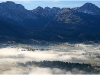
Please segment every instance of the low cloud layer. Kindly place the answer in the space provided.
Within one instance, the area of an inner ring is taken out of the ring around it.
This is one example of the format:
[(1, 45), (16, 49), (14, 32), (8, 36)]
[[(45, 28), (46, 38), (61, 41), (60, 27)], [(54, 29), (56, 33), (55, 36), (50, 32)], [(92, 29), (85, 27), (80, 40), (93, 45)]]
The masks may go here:
[(9, 74), (23, 74), (30, 75), (37, 74), (42, 75), (40, 74), (44, 75), (43, 74), (49, 75), (47, 74), (51, 75), (56, 74), (71, 74), (73, 75), (73, 73), (84, 73), (84, 72), (74, 68), (72, 69), (74, 70), (70, 71), (62, 70), (58, 68), (52, 68), (52, 69), (48, 67), (49, 68), (40, 67), (35, 65), (24, 67), (26, 66), (21, 66), (17, 64), (20, 63), (25, 63), (29, 61), (41, 61), (45, 60), (50, 61), (58, 61), (73, 62), (88, 62), (92, 60), (93, 63), (96, 59), (96, 61), (100, 61), (99, 60), (98, 58), (93, 58), (96, 56), (89, 56), (89, 54), (85, 55), (84, 54), (91, 52), (96, 53), (96, 51), (98, 51), (97, 53), (100, 53), (100, 50), (97, 49), (99, 49), (98, 47), (100, 46), (95, 46), (97, 47), (90, 45), (86, 45), (78, 44), (73, 47), (67, 46), (67, 47), (63, 45), (64, 46), (53, 46), (49, 49), (51, 50), (43, 50), (27, 51), (21, 51), (25, 49), (21, 48), (11, 48), (13, 47), (1, 48), (0, 51), (0, 74), (6, 75)]
[(83, 71), (79, 71), (78, 69), (73, 68), (73, 70), (71, 71), (62, 70), (58, 68), (54, 68), (50, 69), (52, 68), (48, 68), (34, 67), (27, 67), (27, 69), (26, 70), (21, 68), (13, 68), (9, 70), (3, 72), (2, 75), (6, 75), (11, 74), (16, 75), (21, 74), (25, 75), (23, 74), (28, 75), (54, 75), (57, 74), (55, 75), (61, 74), (63, 74), (68, 75), (66, 74), (75, 75), (73, 73), (79, 74), (84, 73)]
[[(66, 52), (60, 52), (51, 50), (47, 51), (46, 50), (44, 51), (36, 50), (38, 51), (22, 51), (21, 52), (22, 48), (18, 49), (17, 48), (13, 48), (7, 47), (9, 48), (4, 48), (0, 49), (0, 59), (3, 63), (3, 61), (6, 62), (4, 61), (9, 62), (7, 61), (12, 62), (16, 62), (21, 61), (19, 62), (32, 61), (41, 61), (45, 60), (52, 61), (57, 61), (55, 60), (70, 62), (68, 61), (72, 62), (76, 60), (76, 61), (80, 60), (79, 61), (89, 60), (86, 58), (84, 58), (86, 57), (82, 55), (78, 55), (78, 53), (75, 54), (76, 53), (71, 53), (73, 54), (69, 53), (69, 54)], [(80, 51), (79, 53), (80, 54)]]

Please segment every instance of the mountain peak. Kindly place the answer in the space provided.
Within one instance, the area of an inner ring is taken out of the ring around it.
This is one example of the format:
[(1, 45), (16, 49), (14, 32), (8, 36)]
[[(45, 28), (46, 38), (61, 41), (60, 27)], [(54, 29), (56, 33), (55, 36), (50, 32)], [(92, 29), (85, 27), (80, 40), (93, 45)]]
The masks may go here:
[(3, 2), (1, 3), (10, 4), (16, 4), (14, 2), (10, 1), (5, 1), (7, 2)]
[(92, 6), (94, 8), (100, 8), (95, 5), (96, 4), (90, 3), (86, 3), (81, 7), (89, 8), (87, 9), (91, 8), (92, 10)]
[(88, 5), (86, 6), (91, 6), (92, 5), (97, 6), (95, 4), (91, 3), (86, 3), (82, 6)]
[(8, 1), (0, 3), (0, 7), (7, 9), (14, 9), (21, 10), (25, 9), (24, 6), (20, 5), (22, 4), (17, 4), (11, 1)]
[(100, 15), (100, 8), (94, 4), (92, 3), (85, 3), (84, 5), (78, 8), (78, 12), (81, 12), (93, 15)]
[(43, 7), (39, 6), (35, 9), (43, 10)]
[(13, 2), (11, 1), (8, 1), (0, 3), (0, 5), (5, 6), (13, 6), (17, 5)]

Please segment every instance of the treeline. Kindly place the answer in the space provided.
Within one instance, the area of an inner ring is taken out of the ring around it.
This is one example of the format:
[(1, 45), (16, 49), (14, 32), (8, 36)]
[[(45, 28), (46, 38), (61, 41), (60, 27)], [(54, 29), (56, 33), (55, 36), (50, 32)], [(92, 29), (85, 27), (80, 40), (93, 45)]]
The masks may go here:
[(67, 71), (72, 71), (74, 68), (79, 70), (80, 71), (84, 71), (85, 75), (86, 73), (93, 74), (99, 74), (100, 72), (100, 70), (96, 70), (92, 65), (91, 67), (91, 64), (78, 63), (74, 63), (59, 61), (42, 61), (38, 62), (33, 61), (29, 62), (28, 62), (24, 64), (22, 63), (17, 63), (21, 66), (27, 67), (29, 65), (35, 65), (41, 67), (45, 67), (54, 68), (58, 68), (63, 70), (63, 69)]

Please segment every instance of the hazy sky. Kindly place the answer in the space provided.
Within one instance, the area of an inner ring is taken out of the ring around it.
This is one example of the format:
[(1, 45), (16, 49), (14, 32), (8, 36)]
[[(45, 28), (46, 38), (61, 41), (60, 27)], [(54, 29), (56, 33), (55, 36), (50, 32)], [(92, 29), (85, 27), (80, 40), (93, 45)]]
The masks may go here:
[[(24, 5), (25, 8), (30, 10), (35, 8), (39, 6), (45, 7), (49, 6), (50, 7), (60, 7), (61, 8), (66, 7), (70, 7), (70, 8), (82, 6), (83, 4), (89, 2), (93, 3), (99, 7), (100, 7), (100, 0), (10, 0), (8, 1), (12, 1), (16, 3)], [(0, 4), (2, 2), (4, 2), (9, 0), (0, 0)]]

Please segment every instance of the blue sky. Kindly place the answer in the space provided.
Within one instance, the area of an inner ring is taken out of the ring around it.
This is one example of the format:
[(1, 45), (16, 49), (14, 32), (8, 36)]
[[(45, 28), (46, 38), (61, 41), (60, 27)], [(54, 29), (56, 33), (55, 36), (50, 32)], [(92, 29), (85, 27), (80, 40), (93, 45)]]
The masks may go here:
[[(83, 4), (89, 2), (93, 3), (99, 7), (100, 7), (100, 0), (93, 0), (95, 1), (91, 0), (76, 0), (78, 1), (74, 0), (9, 0), (10, 1), (12, 1), (18, 4), (22, 4), (25, 8), (31, 10), (39, 6), (44, 7), (48, 7), (46, 6), (53, 7), (61, 7), (59, 8), (68, 7), (70, 8), (82, 6)], [(2, 2), (8, 1), (8, 0), (0, 0), (0, 4)]]

